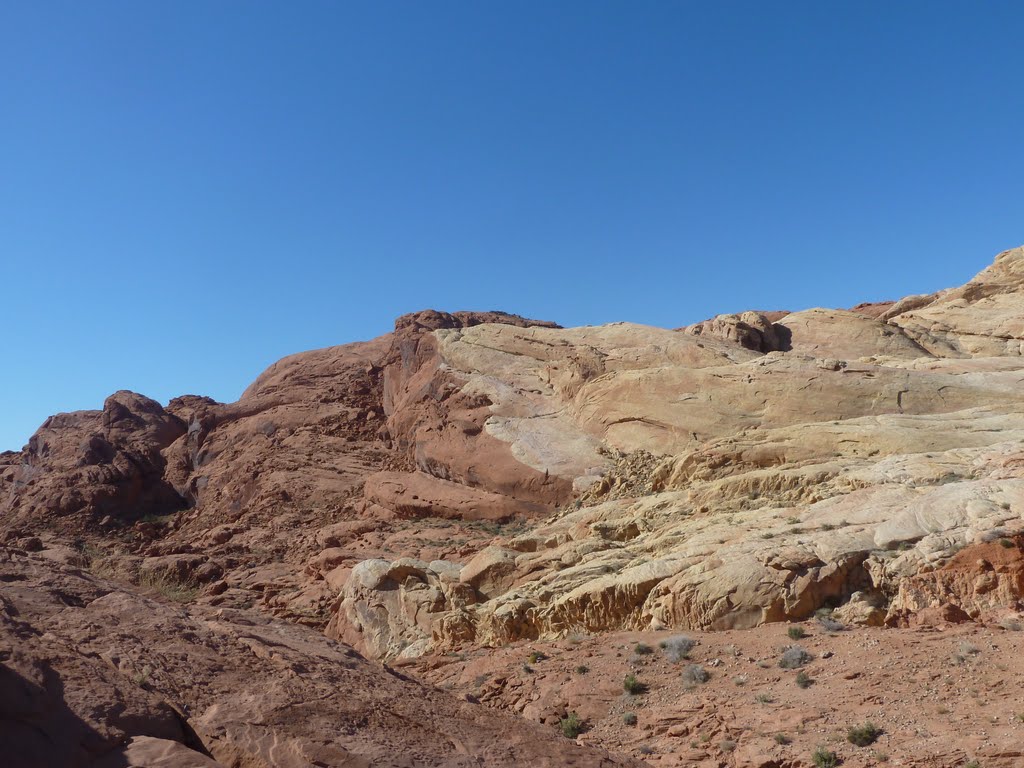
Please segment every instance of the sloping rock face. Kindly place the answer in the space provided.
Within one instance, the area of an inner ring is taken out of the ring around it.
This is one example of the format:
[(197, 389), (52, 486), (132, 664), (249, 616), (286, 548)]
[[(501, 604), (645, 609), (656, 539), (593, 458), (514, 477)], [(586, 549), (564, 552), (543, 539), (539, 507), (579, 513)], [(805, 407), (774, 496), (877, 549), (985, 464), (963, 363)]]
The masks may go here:
[(898, 302), (880, 317), (901, 329), (938, 357), (954, 357), (1021, 356), (1024, 352), (1024, 315), (1021, 311), (1021, 285), (1024, 280), (1024, 249), (1016, 248), (999, 255), (993, 264), (963, 286), (927, 296), (909, 297)]
[(638, 765), (627, 758), (613, 759), (599, 750), (581, 747), (548, 729), (503, 715), (403, 677), (314, 632), (251, 613), (194, 606), (186, 608), (151, 599), (45, 558), (0, 546), (0, 579), (5, 585), (0, 608), (0, 720), (5, 765), (20, 768), (59, 766), (202, 768), (208, 766), (302, 768), (317, 766), (507, 766), (525, 762), (546, 767)]
[(627, 323), (570, 329), (499, 313), (421, 312), (398, 319), (394, 332), (373, 341), (294, 355), (273, 365), (232, 405), (188, 395), (161, 406), (125, 392), (114, 396), (102, 412), (53, 417), (21, 454), (0, 456), (0, 530), (29, 549), (77, 536), (101, 543), (130, 579), (153, 579), (168, 571), (200, 588), (199, 603), (232, 610), (255, 606), (327, 632), (376, 657), (412, 656), (432, 649), (558, 635), (574, 630), (646, 629), (661, 626), (727, 628), (800, 618), (858, 593), (895, 621), (927, 600), (898, 597), (904, 583), (942, 568), (957, 551), (1021, 529), (1024, 420), (1024, 250), (1016, 248), (959, 289), (851, 309), (727, 314), (677, 332)]
[[(580, 630), (750, 627), (767, 622), (805, 618), (819, 608), (844, 603), (852, 594), (890, 608), (890, 619), (925, 606), (923, 587), (907, 598), (912, 580), (943, 566), (957, 551), (1024, 528), (1024, 365), (1013, 320), (1024, 316), (1024, 250), (1008, 251), (964, 288), (860, 311), (809, 310), (772, 319), (759, 315), (726, 316), (676, 333), (626, 324), (568, 330), (487, 325), (436, 331), (436, 344), (450, 374), (465, 380), (459, 395), (485, 397), (490, 413), (482, 427), (525, 465), (573, 483), (579, 500), (526, 535), (506, 539), (468, 560), (406, 562), (385, 633), (369, 610), (396, 588), (373, 579), (353, 579), (343, 587), (334, 631), (379, 656), (389, 657), (472, 643), (499, 644), (522, 638), (549, 638)], [(643, 450), (662, 456), (637, 483), (636, 469), (622, 474), (623, 459)], [(969, 614), (978, 610), (961, 587), (958, 599)], [(949, 602), (949, 590), (934, 589), (930, 603)], [(1010, 600), (1013, 580), (993, 593)], [(617, 492), (621, 488), (645, 488), (643, 497)]]
[[(571, 485), (517, 462), (508, 446), (474, 425), (488, 413), (484, 401), (455, 397), (462, 380), (450, 374), (437, 354), (433, 332), (488, 323), (550, 327), (554, 324), (493, 312), (444, 313), (427, 311), (399, 318), (395, 332), (371, 341), (298, 354), (279, 361), (257, 378), (236, 403), (222, 404), (195, 395), (173, 399), (166, 408), (140, 395), (123, 392), (109, 398), (102, 411), (58, 415), (48, 420), (21, 453), (0, 457), (0, 536), (15, 541), (39, 534), (121, 551), (128, 574), (172, 558), (227, 575), (217, 599), (239, 607), (258, 601), (274, 613), (315, 626), (325, 625), (335, 596), (325, 575), (375, 555), (396, 557), (408, 548), (397, 521), (415, 517), (506, 523), (546, 515), (572, 494)], [(466, 546), (485, 546), (488, 531), (469, 527), (458, 537), (450, 529), (420, 540), (417, 555), (458, 556)]]

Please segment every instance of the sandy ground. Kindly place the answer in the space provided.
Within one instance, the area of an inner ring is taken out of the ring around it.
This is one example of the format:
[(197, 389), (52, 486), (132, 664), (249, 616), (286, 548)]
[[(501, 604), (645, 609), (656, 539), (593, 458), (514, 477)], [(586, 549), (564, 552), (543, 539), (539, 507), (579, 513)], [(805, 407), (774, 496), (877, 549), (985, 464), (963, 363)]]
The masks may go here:
[[(815, 750), (835, 753), (838, 763), (849, 767), (882, 765), (1005, 768), (1024, 764), (1024, 632), (992, 624), (943, 625), (906, 629), (860, 627), (830, 632), (815, 620), (797, 625), (769, 625), (752, 630), (702, 633), (641, 632), (591, 636), (578, 635), (553, 643), (529, 643), (421, 659), (410, 672), (483, 705), (510, 710), (559, 730), (563, 719), (575, 711), (585, 727), (578, 740), (642, 758), (656, 766), (813, 766)], [(659, 644), (682, 633), (696, 642), (688, 658), (673, 662)], [(797, 670), (779, 667), (782, 651), (797, 644), (814, 657)], [(882, 731), (870, 745), (856, 746), (848, 740), (848, 730), (871, 721)], [(624, 692), (623, 681), (631, 673), (646, 689), (635, 695)], [(794, 641), (788, 633), (798, 627), (808, 634)], [(706, 682), (694, 682), (702, 674), (689, 665), (697, 665), (709, 675)], [(801, 688), (797, 679), (801, 671), (812, 682)], [(819, 764), (828, 765), (827, 755), (819, 755)]]

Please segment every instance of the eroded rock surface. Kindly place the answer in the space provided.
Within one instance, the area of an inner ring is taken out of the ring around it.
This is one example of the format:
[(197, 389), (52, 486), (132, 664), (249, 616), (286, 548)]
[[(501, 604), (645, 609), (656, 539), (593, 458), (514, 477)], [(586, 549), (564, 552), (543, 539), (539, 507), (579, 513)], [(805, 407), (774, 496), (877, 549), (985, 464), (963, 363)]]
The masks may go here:
[[(555, 637), (580, 629), (725, 628), (804, 618), (816, 610), (865, 593), (895, 615), (924, 603), (896, 597), (905, 581), (939, 568), (960, 549), (1024, 527), (1024, 365), (1009, 320), (997, 320), (990, 304), (998, 298), (1000, 317), (1024, 313), (1023, 250), (1008, 251), (964, 288), (864, 311), (812, 310), (767, 319), (762, 315), (725, 316), (678, 333), (625, 324), (569, 330), (488, 325), (437, 331), (437, 344), (449, 370), (463, 372), (463, 396), (483, 396), (490, 405), (484, 429), (507, 444), (521, 463), (573, 482), (580, 500), (525, 535), (500, 542), (480, 559), (423, 564), (409, 572), (400, 607), (388, 612), (386, 640), (371, 630), (363, 607), (380, 601), (374, 587), (357, 580), (343, 587), (336, 626), (358, 645), (361, 630), (375, 637), (368, 652), (391, 657), (471, 642), (497, 645), (522, 638)], [(970, 342), (918, 329), (925, 305), (931, 318), (948, 317), (950, 327), (971, 328)], [(643, 451), (662, 456), (654, 466), (623, 460)], [(860, 612), (870, 624), (886, 613), (875, 606)], [(464, 568), (459, 591), (447, 573)], [(968, 322), (963, 315), (977, 304), (980, 317)]]
[[(959, 289), (852, 308), (727, 314), (678, 331), (622, 323), (571, 329), (500, 313), (415, 312), (379, 339), (293, 355), (268, 368), (234, 404), (187, 395), (162, 406), (137, 394), (118, 392), (98, 411), (54, 416), (19, 453), (0, 454), (0, 535), (9, 548), (3, 594), (10, 696), (6, 710), (52, 736), (48, 747), (24, 730), (15, 734), (30, 760), (50, 747), (67, 763), (278, 765), (504, 764), (597, 765), (608, 759), (551, 733), (571, 703), (548, 691), (510, 707), (543, 725), (498, 748), (520, 726), (390, 673), (357, 654), (408, 664), (421, 656), (529, 641), (552, 644), (580, 633), (706, 629), (728, 631), (805, 618), (826, 607), (850, 624), (918, 627), (977, 619), (1016, 609), (1023, 596), (1019, 555), (1024, 525), (1024, 252), (1016, 248)], [(734, 760), (755, 759), (758, 746), (742, 742)], [(655, 736), (682, 725), (652, 720)], [(746, 732), (714, 720), (729, 739)], [(512, 694), (488, 691), (504, 707)]]
[(198, 606), (183, 607), (147, 597), (42, 557), (0, 547), (0, 579), (5, 586), (0, 607), (0, 731), (3, 735), (4, 764), (17, 768), (33, 766), (140, 766), (170, 768), (229, 766), (308, 768), (315, 766), (507, 766), (524, 762), (546, 766), (605, 766), (638, 764), (627, 758), (614, 760), (601, 750), (581, 747), (545, 728), (513, 719), (402, 676), (313, 631), (251, 613)]

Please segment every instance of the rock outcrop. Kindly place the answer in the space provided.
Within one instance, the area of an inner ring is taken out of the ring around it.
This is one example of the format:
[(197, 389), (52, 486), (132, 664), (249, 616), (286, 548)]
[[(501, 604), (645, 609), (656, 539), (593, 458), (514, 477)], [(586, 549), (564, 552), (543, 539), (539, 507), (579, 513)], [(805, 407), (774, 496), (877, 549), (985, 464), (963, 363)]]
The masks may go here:
[(951, 591), (925, 585), (960, 549), (1021, 530), (1024, 432), (1024, 250), (1016, 248), (961, 288), (851, 309), (726, 314), (677, 332), (627, 323), (570, 329), (500, 313), (419, 312), (398, 319), (393, 332), (375, 340), (294, 355), (271, 366), (231, 405), (189, 395), (161, 406), (126, 392), (111, 397), (103, 411), (52, 417), (21, 454), (0, 458), (0, 528), (9, 541), (48, 547), (75, 536), (96, 543), (129, 579), (154, 579), (167, 572), (196, 584), (199, 603), (238, 609), (255, 603), (278, 616), (327, 631), (375, 657), (412, 656), (432, 649), (590, 631), (664, 626), (726, 628), (801, 618), (855, 595), (872, 609), (848, 613), (893, 620)]
[(185, 423), (151, 399), (124, 390), (109, 397), (101, 410), (52, 415), (32, 437), (16, 462), (8, 459), (0, 477), (2, 524), (6, 530), (36, 531), (51, 525), (65, 532), (77, 532), (90, 525), (131, 523), (146, 515), (170, 514), (186, 506), (184, 500), (165, 476), (166, 462), (161, 452), (186, 432)]
[[(344, 586), (335, 630), (373, 654), (389, 657), (472, 643), (497, 645), (524, 638), (552, 638), (577, 630), (750, 627), (766, 622), (799, 619), (860, 594), (883, 606), (960, 551), (998, 533), (1024, 530), (1024, 362), (1017, 348), (1004, 343), (1008, 325), (995, 326), (986, 301), (998, 295), (1002, 312), (1024, 314), (1023, 250), (1005, 253), (967, 287), (928, 299), (931, 316), (957, 317), (981, 301), (982, 324), (951, 353), (952, 336), (927, 336), (894, 306), (874, 312), (811, 310), (768, 319), (752, 315), (720, 317), (680, 334), (625, 324), (570, 330), (485, 326), (436, 332), (440, 356), (467, 381), (460, 393), (485, 394), (491, 414), (483, 426), (524, 464), (572, 482), (586, 507), (565, 510), (524, 536), (505, 540), (476, 559), (418, 564), (406, 574), (412, 581), (388, 616), (386, 634), (377, 633), (364, 606), (381, 604), (381, 594), (365, 579)], [(619, 458), (648, 450), (663, 457), (656, 467), (621, 473)], [(920, 602), (901, 596), (890, 605), (890, 619)], [(872, 624), (886, 614), (875, 606), (860, 613)], [(921, 300), (902, 304), (920, 313)], [(1008, 600), (1010, 586), (995, 593)]]
[(553, 768), (566, 765), (605, 767), (638, 764), (627, 758), (613, 759), (599, 750), (582, 747), (549, 730), (456, 698), (369, 661), (318, 633), (250, 612), (168, 604), (48, 559), (46, 552), (31, 554), (0, 547), (0, 580), (5, 586), (0, 606), (0, 722), (5, 766), (73, 766), (163, 768), (362, 766), (506, 766), (524, 762)]
[(880, 317), (900, 328), (938, 357), (965, 357), (1024, 356), (1024, 315), (1021, 311), (1021, 285), (1024, 280), (1024, 246), (1001, 253), (992, 264), (963, 286), (927, 296), (908, 297), (895, 304)]

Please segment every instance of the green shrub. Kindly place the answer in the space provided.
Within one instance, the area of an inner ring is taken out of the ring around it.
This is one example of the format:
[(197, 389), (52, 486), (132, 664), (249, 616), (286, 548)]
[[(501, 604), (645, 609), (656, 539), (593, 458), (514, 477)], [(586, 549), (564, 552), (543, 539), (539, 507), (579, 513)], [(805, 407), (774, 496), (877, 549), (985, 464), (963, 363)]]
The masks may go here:
[(804, 671), (800, 671), (796, 677), (796, 685), (802, 689), (809, 688), (814, 682), (812, 678)]
[(638, 680), (635, 675), (631, 674), (626, 676), (623, 683), (623, 687), (626, 692), (631, 695), (639, 695), (644, 693), (649, 689), (646, 685)]
[(632, 712), (627, 712), (623, 714), (622, 719), (624, 724), (630, 726), (636, 726), (638, 719), (636, 714)]
[(647, 655), (653, 653), (654, 649), (650, 646), (643, 643), (637, 643), (634, 649), (635, 653), (639, 655)]
[(788, 628), (787, 633), (788, 637), (793, 640), (799, 640), (807, 637), (807, 632), (800, 626), (792, 626)]
[(856, 726), (852, 726), (848, 729), (847, 740), (852, 744), (862, 747), (872, 745), (879, 737), (882, 733), (882, 729), (873, 723), (869, 721), (862, 725)]
[(585, 724), (581, 719), (576, 712), (572, 712), (565, 718), (560, 721), (560, 727), (564, 736), (568, 738), (574, 739), (585, 731)]
[(836, 768), (840, 763), (838, 755), (834, 752), (829, 750), (823, 746), (819, 746), (812, 754), (811, 759), (816, 768)]
[(581, 675), (589, 673), (590, 670), (588, 666), (580, 664), (575, 669), (576, 673)]

